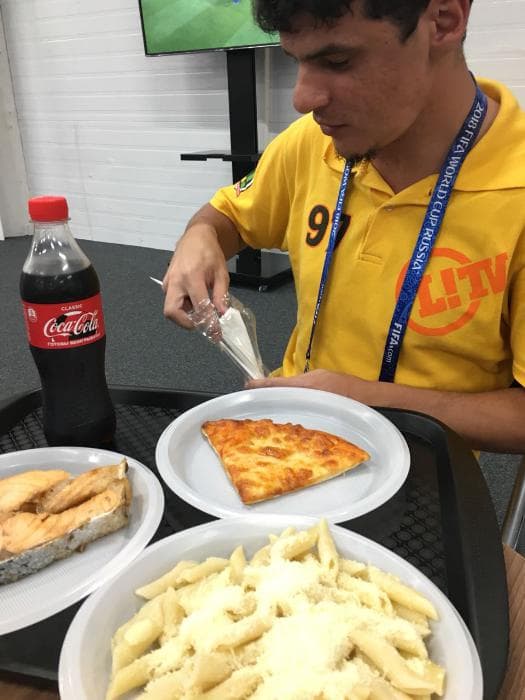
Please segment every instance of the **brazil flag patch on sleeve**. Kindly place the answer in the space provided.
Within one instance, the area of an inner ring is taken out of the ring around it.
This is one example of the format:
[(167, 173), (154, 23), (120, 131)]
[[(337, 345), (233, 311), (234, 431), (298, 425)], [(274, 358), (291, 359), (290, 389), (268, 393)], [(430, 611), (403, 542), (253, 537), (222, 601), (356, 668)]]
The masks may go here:
[(237, 196), (239, 196), (243, 192), (250, 188), (254, 180), (255, 170), (245, 176), (234, 185)]

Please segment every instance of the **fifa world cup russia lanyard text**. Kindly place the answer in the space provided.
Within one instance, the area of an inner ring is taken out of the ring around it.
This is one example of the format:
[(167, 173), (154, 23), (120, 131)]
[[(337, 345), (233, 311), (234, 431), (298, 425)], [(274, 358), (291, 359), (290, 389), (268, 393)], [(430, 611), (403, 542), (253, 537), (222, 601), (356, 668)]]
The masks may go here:
[[(476, 141), (488, 109), (488, 100), (477, 85), (476, 94), (472, 107), (448, 153), (434, 188), (408, 267), (396, 304), (388, 333), (379, 377), (380, 381), (393, 382), (397, 366), (402, 343), (419, 286), (431, 255), (433, 247), (442, 224), (448, 203), (458, 174), (467, 155)], [(309, 370), (312, 346), (322, 300), (335, 247), (345, 198), (351, 176), (352, 163), (347, 162), (344, 169), (325, 258), (308, 347), (306, 354), (305, 373)]]

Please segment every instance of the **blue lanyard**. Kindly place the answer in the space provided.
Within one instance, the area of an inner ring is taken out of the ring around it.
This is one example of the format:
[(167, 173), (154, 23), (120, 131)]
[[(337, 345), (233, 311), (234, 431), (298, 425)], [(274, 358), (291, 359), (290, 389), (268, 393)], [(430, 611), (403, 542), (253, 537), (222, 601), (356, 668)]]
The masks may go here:
[(457, 176), (466, 157), (476, 140), (487, 112), (488, 100), (477, 85), (476, 94), (472, 108), (447, 155), (432, 194), (423, 222), (394, 311), (386, 341), (379, 379), (380, 381), (393, 382), (399, 358), (399, 354), (408, 323), (410, 314), (423, 276), (444, 218), (446, 210)]
[[(433, 247), (442, 224), (448, 203), (458, 174), (467, 155), (476, 141), (488, 109), (488, 100), (477, 85), (476, 94), (472, 107), (448, 153), (433, 191), (394, 311), (387, 336), (379, 380), (393, 382), (399, 358), (399, 354), (412, 308), (424, 273), (432, 253)], [(306, 357), (305, 372), (309, 370), (311, 351), (319, 313), (338, 232), (343, 207), (351, 172), (351, 164), (347, 162), (343, 173), (328, 246), (326, 253)]]
[(337, 238), (346, 195), (351, 176), (352, 166), (352, 162), (346, 161), (341, 181), (328, 244), (325, 257), (318, 294), (307, 351), (304, 371), (305, 373), (309, 371), (311, 352), (319, 314), (334, 250), (336, 245)]

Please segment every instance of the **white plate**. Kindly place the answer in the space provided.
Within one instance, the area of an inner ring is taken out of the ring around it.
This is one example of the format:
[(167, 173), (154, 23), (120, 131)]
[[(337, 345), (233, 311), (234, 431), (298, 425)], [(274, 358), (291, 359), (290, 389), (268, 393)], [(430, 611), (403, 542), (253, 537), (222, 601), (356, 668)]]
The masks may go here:
[[(184, 413), (169, 425), (160, 436), (156, 450), (156, 464), (166, 485), (181, 498), (202, 511), (220, 517), (252, 513), (294, 514), (322, 517), (333, 523), (343, 522), (374, 510), (395, 494), (405, 481), (409, 470), (410, 456), (405, 439), (396, 427), (382, 415), (365, 405), (333, 393), (304, 388), (263, 388), (228, 394), (206, 402)], [(278, 423), (290, 422), (331, 433), (358, 445), (371, 455), (371, 460), (340, 476), (302, 490), (249, 506), (243, 504), (222, 467), (217, 456), (201, 433), (201, 425), (206, 421), (223, 418), (269, 418)]]
[[(162, 575), (181, 559), (202, 560), (211, 555), (227, 557), (240, 542), (244, 545), (247, 556), (251, 556), (260, 546), (267, 543), (267, 534), (280, 532), (288, 526), (303, 529), (312, 525), (317, 520), (306, 517), (248, 515), (216, 521), (181, 532), (162, 540), (147, 548), (130, 566), (93, 595), (84, 603), (71, 623), (62, 648), (59, 666), (59, 687), (61, 700), (103, 700), (109, 679), (111, 664), (110, 642), (114, 632), (138, 610), (143, 602), (132, 592), (138, 587)], [(482, 700), (482, 676), (480, 662), (470, 634), (449, 600), (421, 573), (406, 561), (374, 542), (341, 527), (330, 526), (340, 555), (373, 564), (396, 575), (427, 597), (435, 605), (440, 617), (439, 623), (432, 623), (433, 634), (429, 642), (430, 657), (436, 662), (444, 666), (447, 672), (446, 692), (441, 700)]]
[[(89, 594), (129, 564), (146, 546), (158, 527), (164, 509), (164, 495), (159, 481), (149, 469), (134, 459), (126, 456), (129, 467), (128, 475), (132, 487), (133, 497), (127, 526), (89, 544), (81, 554), (76, 553), (18, 581), (0, 586), (0, 635), (12, 632), (44, 619), (66, 608)], [(73, 474), (79, 474), (95, 467), (118, 463), (123, 455), (106, 450), (78, 447), (35, 448), (0, 455), (0, 478), (4, 478), (29, 469), (63, 469)]]

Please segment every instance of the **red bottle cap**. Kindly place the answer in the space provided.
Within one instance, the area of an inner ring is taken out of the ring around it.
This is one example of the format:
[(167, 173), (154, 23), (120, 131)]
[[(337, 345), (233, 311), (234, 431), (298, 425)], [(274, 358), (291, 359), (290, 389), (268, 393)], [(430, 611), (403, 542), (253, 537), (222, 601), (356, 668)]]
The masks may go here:
[(29, 199), (28, 204), (29, 215), (32, 221), (41, 222), (63, 221), (68, 219), (68, 206), (65, 197), (59, 196), (42, 196)]

